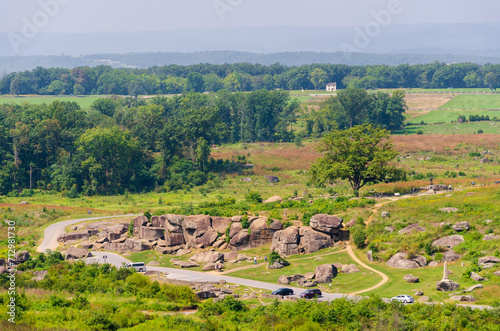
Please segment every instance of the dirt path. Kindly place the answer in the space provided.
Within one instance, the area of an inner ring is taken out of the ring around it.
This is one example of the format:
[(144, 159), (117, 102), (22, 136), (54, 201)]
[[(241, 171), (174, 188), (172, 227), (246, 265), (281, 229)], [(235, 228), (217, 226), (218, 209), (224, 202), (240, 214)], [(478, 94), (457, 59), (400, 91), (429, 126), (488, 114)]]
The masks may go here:
[(353, 253), (352, 248), (349, 244), (347, 247), (347, 251), (351, 258), (363, 267), (367, 269), (376, 273), (382, 277), (382, 281), (377, 284), (376, 285), (364, 290), (355, 292), (354, 293), (350, 293), (350, 295), (355, 295), (373, 290), (381, 286), (386, 283), (389, 279), (387, 275), (370, 267), (357, 258), (357, 256)]

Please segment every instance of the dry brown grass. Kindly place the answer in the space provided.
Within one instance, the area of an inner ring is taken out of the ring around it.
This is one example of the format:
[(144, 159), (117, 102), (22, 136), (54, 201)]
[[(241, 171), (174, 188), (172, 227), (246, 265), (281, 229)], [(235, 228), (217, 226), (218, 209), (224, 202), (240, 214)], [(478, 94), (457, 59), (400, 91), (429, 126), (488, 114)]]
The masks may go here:
[(427, 109), (431, 108), (435, 109), (443, 105), (455, 97), (453, 94), (406, 94), (405, 100), (409, 109)]
[(248, 144), (246, 149), (218, 150), (212, 152), (212, 156), (216, 159), (235, 159), (237, 155), (245, 155), (247, 159), (253, 162), (257, 166), (252, 170), (257, 175), (269, 174), (269, 170), (276, 168), (282, 171), (291, 171), (305, 169), (309, 169), (312, 164), (320, 155), (315, 149), (318, 143), (307, 143), (304, 147), (298, 148), (292, 144), (281, 144), (277, 145), (269, 144)]
[[(409, 192), (415, 187), (423, 187), (428, 186), (431, 182), (427, 179), (422, 180), (417, 180), (404, 182), (390, 183), (382, 183), (376, 184), (366, 188), (362, 189), (362, 193), (369, 191), (392, 193), (395, 192)], [(437, 184), (452, 185), (453, 188), (457, 189), (461, 187), (470, 187), (471, 178), (447, 178), (445, 179), (439, 179), (439, 181), (433, 183)], [(497, 185), (492, 183), (500, 180), (499, 176), (491, 178), (485, 179), (475, 179), (478, 186), (483, 184), (488, 185)]]
[[(235, 160), (238, 155), (244, 155), (255, 164), (254, 173), (257, 175), (268, 174), (272, 168), (277, 168), (282, 171), (292, 171), (296, 170), (309, 169), (312, 164), (321, 154), (315, 149), (319, 144), (318, 142), (306, 143), (304, 147), (298, 148), (292, 144), (247, 144), (245, 148), (233, 149), (235, 148), (225, 148), (213, 151), (211, 156), (217, 159), (230, 159)], [(444, 154), (448, 155), (462, 153), (464, 152), (459, 150), (454, 150), (459, 144), (492, 150), (500, 148), (500, 139), (499, 135), (491, 134), (449, 135), (441, 135), (395, 135), (391, 137), (395, 148), (398, 152), (403, 154), (407, 153), (430, 152), (437, 154)]]
[(451, 135), (438, 134), (440, 135), (424, 135), (392, 136), (394, 147), (398, 152), (403, 153), (430, 152), (438, 154), (448, 154), (459, 153), (459, 151), (454, 149), (458, 144), (469, 145), (480, 148), (493, 149), (500, 147), (500, 136), (493, 134), (487, 134)]

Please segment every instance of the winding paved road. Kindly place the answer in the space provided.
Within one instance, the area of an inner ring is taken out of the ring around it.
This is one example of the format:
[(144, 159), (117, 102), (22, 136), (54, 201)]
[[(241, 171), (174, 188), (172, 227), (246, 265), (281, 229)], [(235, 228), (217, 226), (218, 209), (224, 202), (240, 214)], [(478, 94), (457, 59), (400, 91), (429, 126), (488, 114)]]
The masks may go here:
[(70, 220), (58, 222), (51, 225), (46, 228), (44, 232), (44, 237), (41, 244), (35, 249), (39, 252), (44, 252), (49, 249), (52, 250), (56, 250), (59, 245), (57, 239), (60, 235), (65, 233), (65, 229), (67, 226), (90, 220), (96, 220), (112, 218), (129, 217), (138, 216), (140, 215), (129, 214), (127, 215), (120, 215), (100, 217), (77, 219)]
[[(147, 271), (157, 271), (162, 272), (166, 275), (168, 279), (179, 280), (193, 282), (218, 282), (221, 280), (225, 280), (226, 282), (250, 287), (273, 291), (284, 286), (280, 285), (253, 280), (234, 277), (221, 274), (206, 273), (197, 271), (153, 266), (147, 266)], [(130, 263), (131, 261), (115, 253), (103, 252), (91, 252), (95, 256), (87, 259), (87, 263), (104, 263), (104, 259), (103, 256), (106, 256), (106, 262), (119, 267), (124, 263)], [(338, 293), (323, 293), (322, 297), (318, 298), (319, 301), (328, 301), (346, 297), (354, 299), (356, 297)], [(288, 287), (293, 289), (295, 294), (288, 297), (292, 297), (298, 298), (298, 294), (304, 291), (304, 288)]]

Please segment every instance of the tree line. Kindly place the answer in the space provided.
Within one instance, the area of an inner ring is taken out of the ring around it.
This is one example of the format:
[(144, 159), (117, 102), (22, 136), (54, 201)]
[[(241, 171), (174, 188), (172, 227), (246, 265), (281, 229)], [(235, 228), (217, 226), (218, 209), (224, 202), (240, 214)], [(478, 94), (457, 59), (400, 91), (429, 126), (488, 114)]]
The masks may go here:
[(3, 75), (0, 80), (0, 94), (22, 95), (27, 94), (56, 95), (128, 95), (135, 96), (142, 95), (175, 94), (190, 92), (213, 92), (225, 90), (229, 92), (283, 89), (288, 90), (311, 89), (323, 89), (328, 82), (337, 82), (338, 88), (355, 87), (366, 89), (385, 88), (484, 88), (496, 89), (500, 84), (500, 65), (465, 63), (448, 64), (440, 62), (413, 65), (403, 64), (395, 66), (381, 65), (371, 65), (315, 64), (299, 66), (285, 66), (278, 63), (270, 65), (244, 63), (215, 65), (211, 64), (154, 66), (146, 69), (114, 69), (109, 66), (82, 66), (71, 69), (38, 67), (30, 71), (18, 72)]
[(290, 99), (289, 92), (260, 90), (249, 93), (231, 93), (223, 90), (212, 94), (191, 93), (173, 97), (155, 97), (147, 102), (141, 99), (127, 98), (104, 98), (96, 100), (88, 111), (83, 111), (77, 103), (55, 101), (50, 104), (34, 105), (25, 103), (21, 105), (8, 104), (0, 105), (0, 194), (28, 194), (33, 189), (42, 189), (66, 192), (70, 197), (82, 193), (87, 195), (147, 191), (154, 189), (173, 190), (201, 185), (208, 182), (215, 187), (221, 183), (216, 173), (237, 171), (241, 168), (238, 162), (215, 160), (210, 157), (212, 144), (265, 141), (291, 141), (294, 136), (293, 128), (299, 109), (299, 102)]

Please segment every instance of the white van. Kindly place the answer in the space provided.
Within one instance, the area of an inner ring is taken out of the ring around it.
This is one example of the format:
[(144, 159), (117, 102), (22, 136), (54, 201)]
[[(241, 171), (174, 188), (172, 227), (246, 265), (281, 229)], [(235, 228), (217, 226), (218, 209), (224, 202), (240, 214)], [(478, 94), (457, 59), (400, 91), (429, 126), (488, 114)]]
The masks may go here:
[(125, 266), (128, 268), (133, 268), (138, 272), (146, 272), (146, 267), (144, 262), (136, 262), (134, 263), (129, 263)]

